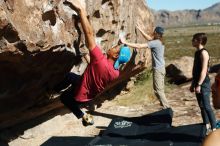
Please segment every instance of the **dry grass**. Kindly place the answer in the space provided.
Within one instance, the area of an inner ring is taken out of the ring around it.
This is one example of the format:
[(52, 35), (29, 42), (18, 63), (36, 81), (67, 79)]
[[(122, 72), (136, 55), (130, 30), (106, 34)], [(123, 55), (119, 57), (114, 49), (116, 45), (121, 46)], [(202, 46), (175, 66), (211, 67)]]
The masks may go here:
[(166, 60), (170, 60), (177, 59), (183, 56), (191, 56), (193, 57), (195, 50), (196, 49), (192, 47), (191, 42), (193, 34), (200, 32), (204, 32), (207, 34), (208, 40), (206, 47), (208, 50), (210, 54), (211, 58), (211, 64), (217, 63), (220, 59), (220, 45), (218, 44), (220, 37), (220, 26), (187, 26), (189, 27), (172, 28), (168, 28), (164, 37), (165, 38), (164, 42), (165, 42), (166, 49), (165, 54)]
[(155, 101), (155, 99), (152, 86), (152, 75), (151, 71), (149, 71), (145, 70), (145, 71), (137, 76), (137, 80), (134, 87), (133, 87), (131, 91), (123, 95), (120, 95), (120, 98), (118, 98), (114, 101), (119, 105), (124, 106), (128, 106), (142, 103), (145, 104), (150, 104)]

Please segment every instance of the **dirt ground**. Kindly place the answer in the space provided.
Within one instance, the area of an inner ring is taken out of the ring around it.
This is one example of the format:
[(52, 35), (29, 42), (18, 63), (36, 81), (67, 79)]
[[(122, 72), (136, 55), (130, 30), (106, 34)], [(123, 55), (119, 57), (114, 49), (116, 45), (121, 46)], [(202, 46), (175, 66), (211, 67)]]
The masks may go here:
[[(104, 130), (108, 127), (109, 124), (112, 119), (120, 116), (127, 117), (134, 117), (143, 115), (157, 111), (162, 109), (158, 101), (150, 103), (146, 100), (146, 101), (131, 105), (127, 106), (120, 106), (116, 103), (122, 98), (126, 98), (130, 92), (122, 95), (118, 95), (114, 100), (103, 103), (102, 107), (98, 109), (93, 113), (95, 122), (93, 126), (84, 127), (81, 122), (81, 120), (79, 120), (71, 113), (65, 108), (55, 110), (39, 118), (23, 124), (15, 128), (9, 129), (5, 132), (3, 137), (8, 138), (13, 133), (14, 136), (10, 142), (2, 145), (17, 146), (49, 146), (48, 142), (55, 138), (60, 139), (60, 141), (56, 141), (51, 145), (61, 145), (64, 140), (67, 145), (72, 143), (70, 139), (74, 137), (82, 138), (93, 137), (100, 134)], [(182, 86), (176, 86), (170, 91), (166, 94), (170, 104), (174, 112), (173, 122), (172, 125), (174, 126), (187, 125), (202, 122), (199, 108), (194, 94), (189, 92), (189, 84), (186, 84)], [(216, 114), (216, 118), (220, 120), (220, 113), (218, 110), (214, 110)], [(83, 145), (83, 141), (77, 145)]]

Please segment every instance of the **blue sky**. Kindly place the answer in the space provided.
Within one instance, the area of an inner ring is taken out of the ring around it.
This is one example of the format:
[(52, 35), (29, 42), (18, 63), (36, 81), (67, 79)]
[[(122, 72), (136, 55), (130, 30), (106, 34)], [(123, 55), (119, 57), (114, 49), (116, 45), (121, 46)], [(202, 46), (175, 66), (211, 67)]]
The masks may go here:
[(220, 2), (220, 0), (146, 0), (148, 6), (153, 9), (158, 10), (159, 10), (163, 9), (172, 11), (179, 10), (190, 9), (194, 9), (198, 10), (199, 9), (203, 9), (209, 7), (218, 2)]

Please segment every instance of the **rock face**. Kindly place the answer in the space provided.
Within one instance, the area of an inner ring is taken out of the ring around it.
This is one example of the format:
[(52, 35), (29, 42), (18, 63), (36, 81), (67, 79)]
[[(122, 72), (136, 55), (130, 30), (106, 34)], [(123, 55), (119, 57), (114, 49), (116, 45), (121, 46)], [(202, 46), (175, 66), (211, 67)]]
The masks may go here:
[[(86, 50), (84, 47), (84, 39), (81, 27), (78, 21), (76, 13), (64, 4), (64, 0), (24, 0), (20, 1), (14, 0), (2, 0), (0, 3), (0, 125), (0, 129), (16, 124), (11, 118), (16, 116), (19, 120), (19, 116), (34, 106), (36, 108), (44, 106), (44, 103), (51, 102), (50, 93), (54, 86), (64, 78), (65, 74), (72, 70), (77, 73), (82, 74), (86, 66), (81, 58), (81, 54)], [(134, 31), (136, 22), (140, 22), (144, 27), (146, 31), (150, 32), (153, 27), (152, 16), (149, 10), (146, 6), (144, 0), (139, 0), (135, 1), (131, 0), (87, 0), (82, 2), (86, 8), (92, 25), (93, 25), (97, 42), (102, 48), (104, 52), (113, 45), (117, 43), (119, 34), (123, 33), (130, 34), (130, 40), (140, 42), (142, 38), (139, 32)], [(149, 60), (149, 51), (140, 51), (135, 59), (137, 63), (139, 59)]]
[(220, 7), (220, 3), (216, 3), (216, 4), (206, 9), (200, 10), (191, 10), (173, 11), (162, 10), (158, 11), (154, 11), (155, 21), (156, 24), (168, 27), (177, 26), (193, 25), (202, 24), (211, 24), (220, 23), (220, 15), (219, 11)]

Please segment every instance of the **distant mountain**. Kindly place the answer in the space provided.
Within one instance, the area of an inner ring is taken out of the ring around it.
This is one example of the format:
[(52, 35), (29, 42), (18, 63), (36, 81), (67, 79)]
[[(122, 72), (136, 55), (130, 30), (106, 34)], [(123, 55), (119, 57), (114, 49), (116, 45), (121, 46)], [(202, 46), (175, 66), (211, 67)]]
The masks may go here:
[(213, 5), (212, 6), (202, 10), (188, 10), (172, 11), (162, 10), (158, 11), (152, 10), (153, 13), (155, 18), (155, 23), (156, 25), (160, 25), (166, 27), (178, 26), (193, 25), (212, 24), (220, 24), (220, 2)]
[(219, 12), (220, 12), (220, 2), (218, 3), (217, 3), (210, 7), (205, 9), (205, 11)]

